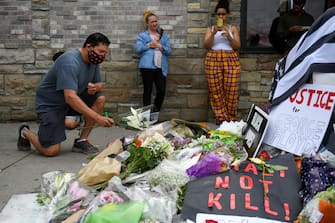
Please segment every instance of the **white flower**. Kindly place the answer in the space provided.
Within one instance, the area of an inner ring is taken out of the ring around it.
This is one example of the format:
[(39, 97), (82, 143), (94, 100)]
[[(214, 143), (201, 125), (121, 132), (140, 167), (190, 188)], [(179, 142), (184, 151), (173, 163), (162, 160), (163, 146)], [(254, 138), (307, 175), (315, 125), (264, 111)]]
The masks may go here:
[(240, 121), (232, 121), (228, 122), (226, 121), (222, 122), (218, 129), (217, 130), (227, 131), (232, 133), (236, 134), (241, 137), (242, 135), (243, 128), (245, 127), (247, 123), (242, 120)]
[(163, 147), (166, 147), (165, 151), (166, 151), (168, 155), (172, 153), (174, 149), (173, 147), (167, 139), (162, 135), (157, 132), (155, 132), (152, 136), (148, 136), (144, 141), (141, 146), (149, 148), (155, 152), (156, 151)]
[(200, 137), (196, 139), (192, 139), (192, 140), (188, 145), (188, 147), (192, 148), (197, 146), (199, 145), (203, 145), (211, 141), (213, 141), (212, 139), (208, 139), (206, 136), (202, 135)]
[(156, 168), (149, 173), (148, 178), (149, 183), (153, 186), (160, 185), (166, 189), (167, 191), (176, 189), (186, 184), (189, 180), (189, 178), (184, 168), (182, 167), (189, 161), (187, 160), (172, 160), (164, 159)]
[(132, 115), (125, 117), (128, 126), (141, 130), (142, 130), (148, 127), (149, 126), (150, 116), (150, 110), (149, 110), (142, 112), (142, 109), (133, 109), (132, 107), (130, 108)]

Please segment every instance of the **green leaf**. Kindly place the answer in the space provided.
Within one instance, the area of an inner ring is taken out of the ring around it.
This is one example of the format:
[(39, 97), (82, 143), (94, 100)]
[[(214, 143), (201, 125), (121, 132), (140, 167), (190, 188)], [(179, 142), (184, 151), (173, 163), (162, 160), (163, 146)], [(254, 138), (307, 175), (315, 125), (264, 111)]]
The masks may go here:
[(266, 172), (269, 173), (273, 174), (274, 172), (274, 170), (270, 168), (266, 168)]
[(271, 165), (267, 164), (265, 165), (275, 171), (286, 170), (288, 169), (288, 167), (280, 165)]

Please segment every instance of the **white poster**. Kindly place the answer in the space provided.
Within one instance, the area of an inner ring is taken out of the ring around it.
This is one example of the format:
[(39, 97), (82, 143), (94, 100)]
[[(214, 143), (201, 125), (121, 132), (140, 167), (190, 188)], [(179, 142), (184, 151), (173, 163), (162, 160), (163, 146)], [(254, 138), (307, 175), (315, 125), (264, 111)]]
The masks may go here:
[(222, 215), (206, 214), (198, 213), (196, 216), (196, 223), (282, 223), (281, 221), (271, 220), (262, 218), (254, 217), (230, 216), (232, 215)]
[(335, 100), (335, 86), (305, 84), (295, 93), (278, 105), (273, 107), (269, 115), (269, 125), (263, 142), (275, 147), (297, 155), (308, 154), (314, 154), (318, 150), (328, 126)]

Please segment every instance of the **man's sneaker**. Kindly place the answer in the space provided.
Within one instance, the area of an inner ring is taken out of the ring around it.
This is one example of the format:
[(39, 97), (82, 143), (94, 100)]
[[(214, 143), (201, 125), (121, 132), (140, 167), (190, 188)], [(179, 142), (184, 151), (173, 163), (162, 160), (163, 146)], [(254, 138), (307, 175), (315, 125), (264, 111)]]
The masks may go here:
[(76, 140), (75, 138), (74, 144), (72, 148), (72, 152), (75, 152), (87, 154), (94, 154), (99, 152), (99, 149), (92, 145), (87, 139), (82, 139), (84, 140), (78, 141), (80, 140), (78, 137)]
[(31, 145), (28, 139), (24, 138), (23, 137), (22, 130), (25, 128), (30, 129), (28, 125), (26, 124), (22, 124), (19, 128), (18, 134), (17, 149), (20, 151), (30, 151), (31, 149)]

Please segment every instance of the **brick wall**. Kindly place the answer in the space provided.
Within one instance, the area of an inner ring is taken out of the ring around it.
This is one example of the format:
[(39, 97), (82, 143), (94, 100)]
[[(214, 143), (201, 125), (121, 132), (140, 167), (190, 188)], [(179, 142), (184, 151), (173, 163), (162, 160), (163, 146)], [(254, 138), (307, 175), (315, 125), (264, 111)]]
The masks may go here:
[[(0, 122), (11, 121), (35, 120), (34, 103), (35, 88), (51, 64), (51, 56), (58, 51), (81, 47), (85, 39), (90, 33), (98, 31), (107, 35), (111, 41), (111, 52), (107, 60), (102, 65), (103, 77), (106, 84), (104, 93), (107, 97), (107, 103), (106, 108), (112, 113), (119, 113), (128, 111), (130, 106), (141, 106), (142, 98), (142, 84), (137, 67), (138, 57), (133, 50), (137, 33), (143, 30), (142, 12), (146, 9), (153, 10), (159, 17), (159, 23), (165, 29), (171, 40), (173, 52), (169, 59), (169, 73), (167, 81), (167, 93), (160, 116), (161, 120), (167, 120), (173, 117), (177, 117), (189, 120), (205, 121), (213, 119), (209, 108), (206, 82), (203, 70), (204, 57), (206, 52), (202, 45), (204, 34), (212, 15), (216, 0), (107, 0), (103, 1), (89, 0), (64, 0), (60, 1), (42, 0), (8, 0), (1, 2), (0, 13), (2, 17), (0, 35)], [(251, 55), (241, 54), (241, 87), (239, 111), (240, 118), (245, 118), (251, 104), (255, 103), (261, 105), (267, 101), (274, 64), (278, 59), (278, 55)], [(240, 0), (231, 0), (231, 21), (238, 26), (240, 22)]]

